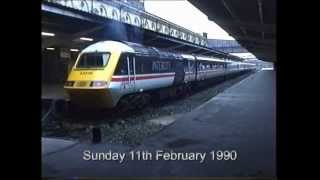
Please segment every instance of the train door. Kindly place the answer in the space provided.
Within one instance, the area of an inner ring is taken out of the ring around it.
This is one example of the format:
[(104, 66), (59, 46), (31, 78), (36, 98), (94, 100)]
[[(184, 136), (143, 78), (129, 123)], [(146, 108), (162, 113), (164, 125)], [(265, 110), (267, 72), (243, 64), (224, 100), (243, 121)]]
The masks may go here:
[(195, 57), (194, 67), (195, 71), (195, 81), (199, 80), (198, 79), (198, 68), (199, 64), (197, 58)]
[(176, 60), (175, 68), (175, 72), (174, 85), (181, 84), (184, 82), (185, 74), (184, 65), (184, 61), (182, 60)]
[(185, 84), (186, 83), (190, 81), (190, 71), (189, 73), (190, 69), (189, 71), (190, 67), (189, 62), (187, 59), (183, 59), (184, 63), (183, 61), (184, 65), (184, 74), (185, 72), (184, 80)]
[(135, 56), (132, 54), (127, 54), (126, 56), (127, 66), (128, 78), (126, 79), (127, 81), (128, 86), (126, 87), (128, 87), (128, 91), (133, 92), (135, 91), (136, 81), (135, 60)]
[(125, 92), (127, 93), (134, 92), (135, 90), (136, 79), (135, 62), (135, 55), (126, 53), (121, 55), (118, 67), (117, 66), (116, 75), (118, 75), (125, 76), (121, 83), (120, 89)]

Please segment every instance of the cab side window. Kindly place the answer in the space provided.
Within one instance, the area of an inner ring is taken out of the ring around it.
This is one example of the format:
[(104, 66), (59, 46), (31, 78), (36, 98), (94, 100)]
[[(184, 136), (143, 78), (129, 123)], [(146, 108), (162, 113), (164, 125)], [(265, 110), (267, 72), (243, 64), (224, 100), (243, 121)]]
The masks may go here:
[(127, 59), (127, 55), (123, 54), (122, 54), (120, 58), (116, 68), (115, 75), (127, 75), (128, 73), (128, 68)]

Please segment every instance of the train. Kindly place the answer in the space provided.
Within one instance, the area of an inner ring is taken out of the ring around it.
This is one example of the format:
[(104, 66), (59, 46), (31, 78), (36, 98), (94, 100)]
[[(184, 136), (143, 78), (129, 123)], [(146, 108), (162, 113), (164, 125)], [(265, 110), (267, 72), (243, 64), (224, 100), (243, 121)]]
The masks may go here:
[(230, 59), (223, 59), (215, 57), (211, 57), (173, 52), (132, 42), (107, 40), (94, 43), (83, 49), (79, 54), (72, 68), (64, 85), (64, 89), (66, 90), (72, 104), (76, 106), (98, 108), (108, 108), (123, 107), (127, 106), (136, 107), (146, 104), (152, 97), (157, 96), (160, 98), (165, 94), (174, 95), (200, 83), (205, 83), (210, 80), (214, 79), (247, 72), (254, 71), (256, 68), (255, 64), (234, 61)]

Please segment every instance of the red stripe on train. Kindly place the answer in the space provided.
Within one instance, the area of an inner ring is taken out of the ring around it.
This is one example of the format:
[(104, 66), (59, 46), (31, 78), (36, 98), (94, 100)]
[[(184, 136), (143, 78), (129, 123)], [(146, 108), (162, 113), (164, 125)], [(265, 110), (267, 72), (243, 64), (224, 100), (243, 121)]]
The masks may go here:
[[(175, 75), (174, 74), (170, 75), (158, 75), (142, 76), (138, 77), (137, 75), (136, 80), (140, 80), (151, 79), (160, 78), (167, 77), (171, 77)], [(119, 82), (124, 81), (128, 81), (129, 79), (128, 77), (112, 77), (112, 81)], [(130, 77), (130, 81), (131, 80), (134, 80), (134, 77)]]

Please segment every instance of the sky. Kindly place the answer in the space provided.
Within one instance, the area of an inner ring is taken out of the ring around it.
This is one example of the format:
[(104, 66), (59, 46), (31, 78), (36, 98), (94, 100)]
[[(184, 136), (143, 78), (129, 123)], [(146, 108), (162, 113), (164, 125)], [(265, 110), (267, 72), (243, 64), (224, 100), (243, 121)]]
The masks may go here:
[[(229, 36), (227, 32), (222, 29), (222, 28), (212, 21), (209, 20), (207, 16), (194, 6), (186, 0), (145, 0), (144, 3), (146, 11), (181, 26), (194, 32), (202, 34), (204, 32), (208, 33), (208, 39), (215, 39), (234, 40), (233, 36)], [(246, 58), (255, 58), (251, 53), (238, 53), (234, 55)]]
[(145, 10), (150, 13), (154, 14), (169, 21), (179, 25), (192, 31), (198, 33), (202, 34), (204, 32), (208, 32), (208, 39), (221, 39), (234, 40), (234, 38), (230, 36), (220, 27), (215, 23), (213, 21), (209, 21), (207, 16), (198, 9), (192, 5), (192, 4), (185, 0), (145, 0)]

